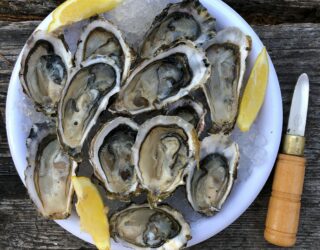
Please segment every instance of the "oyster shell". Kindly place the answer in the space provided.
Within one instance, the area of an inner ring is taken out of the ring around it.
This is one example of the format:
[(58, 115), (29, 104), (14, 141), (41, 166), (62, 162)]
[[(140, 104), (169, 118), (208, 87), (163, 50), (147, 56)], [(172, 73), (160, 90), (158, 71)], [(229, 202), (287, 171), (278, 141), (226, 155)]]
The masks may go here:
[(198, 135), (200, 135), (204, 129), (205, 125), (205, 116), (207, 112), (204, 108), (202, 104), (193, 100), (190, 98), (185, 98), (181, 99), (176, 102), (170, 104), (164, 109), (166, 110), (165, 115), (170, 116), (177, 116), (182, 118), (186, 121), (193, 125), (196, 130), (198, 133)]
[(116, 63), (116, 64), (120, 69), (122, 73), (122, 80), (126, 79), (130, 69), (131, 63), (134, 57), (133, 53), (129, 47), (126, 43), (120, 30), (111, 23), (104, 19), (99, 19), (91, 22), (85, 27), (81, 35), (76, 53), (75, 55), (76, 63), (79, 64), (84, 61), (93, 56), (101, 55), (111, 57)]
[(162, 205), (151, 210), (147, 203), (143, 205), (133, 205), (113, 215), (110, 221), (111, 235), (115, 241), (120, 242), (124, 245), (136, 249), (143, 249), (174, 250), (183, 248), (191, 238), (191, 234), (190, 227), (179, 212), (168, 206)]
[(201, 143), (200, 168), (194, 167), (190, 172), (187, 179), (187, 184), (186, 186), (188, 199), (194, 210), (209, 216), (213, 215), (215, 211), (219, 211), (230, 193), (235, 179), (237, 175), (237, 169), (240, 157), (239, 152), (238, 145), (229, 138), (227, 135), (212, 135), (204, 139)]
[(37, 109), (48, 115), (52, 115), (56, 113), (57, 104), (60, 99), (62, 90), (66, 84), (69, 74), (69, 70), (73, 65), (71, 52), (69, 51), (61, 37), (57, 37), (44, 31), (38, 30), (28, 40), (23, 50), (19, 75), (20, 81), (26, 94), (33, 100)]
[(171, 44), (179, 40), (184, 39), (193, 41), (195, 44), (200, 45), (206, 41), (212, 39), (215, 35), (215, 28), (216, 24), (214, 19), (201, 4), (198, 0), (187, 0), (176, 4), (170, 4), (163, 10), (161, 14), (156, 17), (152, 25), (146, 35), (144, 42), (141, 47), (140, 53), (143, 58), (150, 58), (160, 51), (164, 49)]
[(120, 87), (120, 70), (113, 60), (107, 57), (98, 56), (98, 57), (89, 59), (76, 68), (72, 74), (62, 94), (62, 98), (59, 104), (58, 121), (58, 132), (59, 140), (65, 150), (73, 157), (78, 160), (81, 160), (80, 152), (83, 144), (90, 130), (95, 124), (100, 113), (105, 109), (108, 104), (110, 97), (119, 91)]
[(199, 148), (199, 144), (196, 132), (193, 126), (181, 118), (174, 116), (156, 116), (141, 125), (134, 145), (132, 149), (136, 171), (141, 184), (148, 192), (148, 198), (150, 205), (154, 206), (159, 202), (170, 195), (178, 186), (184, 184), (184, 178), (194, 163), (198, 160)]
[(77, 167), (77, 163), (72, 160), (68, 155), (63, 152), (57, 139), (56, 132), (56, 127), (54, 122), (47, 122), (45, 123), (35, 124), (32, 128), (29, 136), (27, 140), (27, 159), (28, 165), (25, 171), (25, 180), (28, 191), (31, 198), (39, 211), (44, 217), (52, 219), (63, 219), (69, 216), (71, 209), (71, 204), (73, 193), (73, 188), (71, 182), (71, 176), (75, 175), (75, 171)]
[(251, 38), (247, 36), (239, 29), (235, 27), (229, 27), (217, 33), (215, 38), (212, 42), (205, 44), (205, 49), (209, 60), (212, 66), (211, 77), (205, 86), (205, 91), (208, 103), (210, 107), (213, 124), (212, 132), (217, 133), (219, 132), (228, 133), (233, 129), (236, 119), (238, 111), (239, 97), (243, 81), (243, 77), (246, 66), (246, 59), (251, 49)]
[(124, 113), (128, 113), (134, 115), (150, 110), (160, 109), (167, 104), (175, 101), (188, 94), (192, 90), (203, 86), (210, 75), (210, 68), (204, 53), (200, 51), (190, 42), (185, 41), (178, 44), (167, 51), (160, 54), (156, 57), (150, 60), (145, 61), (133, 71), (127, 80), (111, 110)]
[(95, 174), (103, 183), (106, 189), (109, 193), (109, 198), (116, 198), (122, 200), (128, 200), (130, 195), (137, 192), (138, 181), (134, 167), (132, 152), (132, 147), (135, 142), (138, 129), (138, 125), (128, 118), (119, 117), (105, 124), (98, 132), (92, 140), (89, 153), (89, 159), (94, 168)]

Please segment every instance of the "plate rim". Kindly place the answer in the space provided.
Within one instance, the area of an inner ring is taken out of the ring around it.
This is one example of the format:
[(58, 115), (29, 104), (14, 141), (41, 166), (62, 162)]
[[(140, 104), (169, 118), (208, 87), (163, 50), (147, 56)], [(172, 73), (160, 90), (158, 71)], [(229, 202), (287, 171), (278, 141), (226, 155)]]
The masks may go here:
[[(282, 100), (280, 86), (274, 66), (269, 56), (269, 79), (268, 90), (266, 96), (266, 100), (270, 95), (270, 88), (273, 87), (273, 95), (277, 96), (276, 101), (277, 119), (276, 123), (279, 130), (271, 131), (275, 133), (276, 141), (273, 150), (270, 162), (270, 167), (264, 172), (263, 179), (255, 189), (255, 192), (252, 192), (250, 197), (244, 206), (237, 210), (239, 212), (232, 217), (227, 219), (223, 225), (219, 227), (214, 231), (207, 230), (203, 230), (204, 233), (200, 236), (188, 243), (188, 247), (195, 245), (208, 239), (225, 229), (243, 214), (253, 202), (261, 191), (269, 176), (273, 167), (280, 144), (282, 131), (283, 117)], [(11, 124), (15, 119), (16, 114), (8, 112), (13, 106), (12, 100), (14, 92), (13, 91), (14, 82), (19, 81), (18, 76), (23, 48), (18, 57), (11, 75), (7, 95), (5, 112), (6, 122), (6, 131), (11, 155), (16, 169), (20, 178), (25, 185), (23, 172), (16, 166), (22, 166), (25, 159), (22, 160), (18, 155), (11, 153), (13, 152), (17, 152)], [(220, 6), (224, 12), (230, 12), (249, 32), (254, 34), (255, 38), (253, 40), (258, 41), (262, 47), (262, 42), (258, 36), (248, 23), (235, 11), (225, 3), (220, 0), (215, 0), (214, 3), (218, 9)], [(76, 232), (73, 225), (70, 225), (70, 220), (75, 220), (74, 216), (71, 215), (70, 219), (64, 220), (54, 221), (75, 236), (87, 242), (92, 243), (92, 239), (85, 233), (80, 231), (80, 225), (78, 225), (79, 228)], [(36, 30), (48, 24), (52, 17), (52, 12), (37, 26)], [(212, 5), (211, 0), (201, 0), (204, 4)], [(117, 244), (118, 248), (116, 249), (128, 249), (124, 247)], [(270, 82), (276, 82), (271, 86)], [(264, 109), (266, 105), (263, 105), (262, 109)]]

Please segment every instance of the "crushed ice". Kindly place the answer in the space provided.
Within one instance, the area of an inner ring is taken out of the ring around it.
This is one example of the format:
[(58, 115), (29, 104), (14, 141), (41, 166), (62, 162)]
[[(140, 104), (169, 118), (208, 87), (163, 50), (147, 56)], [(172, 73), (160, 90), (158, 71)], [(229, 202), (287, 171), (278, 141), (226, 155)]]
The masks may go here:
[(259, 130), (259, 129), (255, 122), (247, 133), (242, 133), (236, 126), (232, 134), (233, 140), (237, 142), (239, 146), (240, 154), (240, 161), (238, 174), (237, 181), (238, 182), (246, 181), (250, 176), (253, 168), (258, 167), (263, 164), (264, 159), (267, 157), (267, 152), (264, 148), (268, 142), (266, 138)]
[(31, 99), (23, 93), (22, 88), (20, 85), (18, 91), (20, 92), (19, 95), (21, 96), (21, 100), (17, 105), (19, 112), (21, 112), (25, 117), (24, 121), (25, 121), (22, 125), (22, 127), (24, 134), (29, 135), (30, 130), (33, 124), (37, 123), (41, 123), (47, 121), (49, 121), (49, 118), (42, 113), (36, 111), (33, 103)]
[[(104, 15), (107, 19), (114, 23), (123, 33), (130, 46), (137, 49), (143, 38), (143, 37), (150, 26), (155, 16), (159, 14), (164, 7), (169, 3), (181, 2), (178, 0), (170, 1), (168, 0), (126, 0), (122, 5)], [(258, 129), (258, 125), (254, 124), (248, 133), (242, 133), (237, 127), (233, 132), (232, 137), (239, 145), (241, 155), (239, 168), (237, 182), (242, 182), (247, 180), (250, 176), (253, 168), (258, 167), (263, 163), (267, 153), (264, 148), (267, 144), (267, 140)], [(181, 187), (175, 191), (174, 195), (169, 198), (165, 201), (178, 210), (184, 215), (189, 222), (194, 222), (203, 216), (193, 211), (186, 198), (185, 188)], [(36, 112), (31, 100), (23, 94), (20, 88), (22, 99), (18, 106), (26, 116), (25, 122), (22, 126), (24, 131), (28, 133), (33, 123), (41, 122), (48, 119), (42, 113)], [(65, 39), (69, 46), (72, 53), (76, 51), (77, 44), (82, 28), (89, 21), (83, 21), (73, 24), (65, 29)], [(106, 204), (111, 207), (111, 211), (116, 211), (125, 204), (108, 200)]]
[(123, 31), (126, 40), (135, 50), (139, 46), (146, 32), (151, 25), (154, 18), (166, 7), (168, 3), (172, 3), (181, 2), (178, 0), (173, 1), (165, 0), (126, 0), (117, 8), (109, 12), (104, 15), (105, 17), (116, 25), (117, 25), (119, 29)]

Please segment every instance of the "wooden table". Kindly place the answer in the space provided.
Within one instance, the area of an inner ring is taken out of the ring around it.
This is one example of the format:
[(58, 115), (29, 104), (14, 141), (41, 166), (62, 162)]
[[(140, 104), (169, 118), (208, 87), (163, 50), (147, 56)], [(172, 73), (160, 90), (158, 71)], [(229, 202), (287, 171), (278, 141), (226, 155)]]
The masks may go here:
[[(305, 183), (302, 204), (300, 225), (296, 249), (320, 249), (320, 137), (320, 4), (320, 0), (226, 0), (228, 4), (235, 9), (251, 24), (266, 46), (276, 68), (281, 86), (284, 108), (284, 127), (286, 127), (290, 102), (296, 80), (300, 73), (307, 72), (310, 78), (310, 106), (306, 134), (307, 144), (305, 153), (308, 161), (306, 171)], [(53, 222), (45, 220), (38, 216), (16, 171), (11, 158), (6, 137), (4, 116), (6, 96), (10, 75), (18, 55), (27, 38), (43, 18), (62, 2), (61, 0), (0, 0), (0, 249), (93, 249), (93, 247), (70, 234)], [(271, 190), (272, 175), (261, 193), (245, 213), (229, 227), (214, 237), (191, 249), (251, 249), (274, 248), (263, 239), (263, 232), (268, 200)]]

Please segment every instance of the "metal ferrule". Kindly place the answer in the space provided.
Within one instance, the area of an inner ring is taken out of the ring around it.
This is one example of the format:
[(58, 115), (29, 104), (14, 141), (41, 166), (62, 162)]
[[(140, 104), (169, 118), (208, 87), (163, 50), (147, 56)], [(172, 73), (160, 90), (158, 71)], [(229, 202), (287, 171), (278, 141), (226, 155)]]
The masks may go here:
[(298, 156), (302, 156), (304, 155), (305, 137), (301, 136), (293, 135), (286, 134), (283, 141), (282, 150), (284, 154), (286, 154)]

